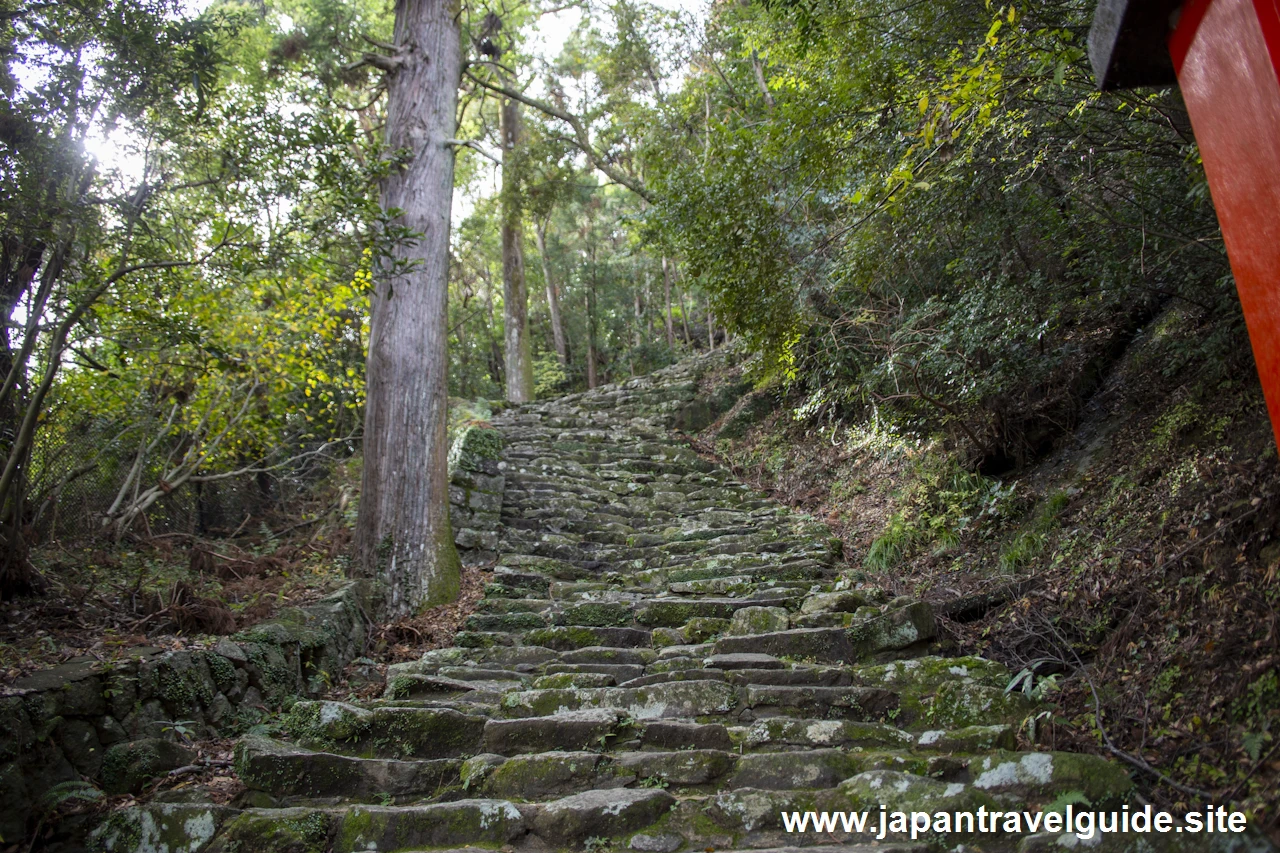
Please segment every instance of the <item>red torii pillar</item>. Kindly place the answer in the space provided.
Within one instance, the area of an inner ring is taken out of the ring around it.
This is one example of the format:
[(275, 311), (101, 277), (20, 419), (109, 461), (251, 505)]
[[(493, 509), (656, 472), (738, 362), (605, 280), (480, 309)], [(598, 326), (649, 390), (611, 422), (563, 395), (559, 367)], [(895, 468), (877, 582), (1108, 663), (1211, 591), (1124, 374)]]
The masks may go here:
[(1280, 444), (1280, 0), (1101, 0), (1089, 36), (1089, 53), (1101, 89), (1179, 84), (1199, 147), (1243, 309), (1274, 432)]

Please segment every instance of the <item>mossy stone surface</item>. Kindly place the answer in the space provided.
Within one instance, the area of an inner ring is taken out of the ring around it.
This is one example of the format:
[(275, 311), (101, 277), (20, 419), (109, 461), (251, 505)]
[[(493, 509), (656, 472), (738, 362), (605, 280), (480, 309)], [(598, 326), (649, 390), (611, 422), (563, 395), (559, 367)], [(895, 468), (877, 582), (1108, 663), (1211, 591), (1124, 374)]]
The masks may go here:
[(516, 799), (541, 800), (555, 796), (561, 796), (594, 786), (602, 756), (593, 752), (551, 752), (513, 757), (496, 767), (489, 773), (480, 790), (485, 796)]
[(739, 636), (763, 634), (787, 630), (790, 626), (790, 619), (787, 609), (780, 607), (768, 607), (752, 606), (739, 609), (734, 614), (726, 632), (729, 636)]
[(112, 794), (137, 793), (151, 780), (169, 771), (191, 764), (196, 756), (192, 751), (172, 741), (158, 738), (149, 738), (114, 745), (107, 750), (102, 763), (102, 784), (105, 791)]
[(1018, 724), (1033, 711), (1033, 704), (1018, 693), (1005, 691), (996, 687), (976, 683), (956, 681), (943, 683), (937, 690), (925, 713), (926, 724), (930, 727), (961, 728), (980, 725), (1007, 724)]
[(730, 629), (731, 623), (729, 619), (708, 617), (695, 617), (686, 623), (681, 632), (686, 642), (692, 644), (706, 643), (718, 638)]
[(1096, 806), (1117, 805), (1127, 800), (1134, 791), (1134, 783), (1123, 766), (1096, 756), (1079, 753), (1051, 752), (1031, 753), (999, 753), (972, 759), (968, 766), (974, 787), (1000, 798), (1012, 797), (1021, 802), (1038, 800), (1073, 791), (1080, 791)]

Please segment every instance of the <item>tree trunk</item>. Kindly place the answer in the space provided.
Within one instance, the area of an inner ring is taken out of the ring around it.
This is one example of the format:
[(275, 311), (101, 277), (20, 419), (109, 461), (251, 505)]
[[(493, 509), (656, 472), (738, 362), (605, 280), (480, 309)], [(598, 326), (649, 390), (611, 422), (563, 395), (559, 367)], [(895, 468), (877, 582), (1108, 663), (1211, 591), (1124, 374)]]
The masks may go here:
[(568, 357), (567, 344), (560, 306), (558, 287), (553, 283), (546, 245), (546, 222), (537, 225), (535, 234), (545, 285), (553, 336), (554, 346), (561, 366), (568, 366)]
[(645, 301), (647, 297), (646, 291), (649, 283), (649, 273), (646, 271), (644, 288), (636, 287), (633, 292), (634, 310), (633, 347), (638, 348), (642, 345), (644, 339), (645, 311)]
[(709, 351), (715, 351), (715, 334), (714, 319), (709, 298), (707, 304), (707, 317), (708, 335)]
[(488, 371), (491, 381), (496, 385), (504, 385), (504, 377), (505, 373), (502, 348), (498, 343), (494, 332), (495, 318), (494, 320), (493, 285), (492, 277), (487, 262), (481, 272), (485, 285), (486, 322), (485, 326), (488, 343)]
[(528, 319), (528, 300), (523, 253), (523, 223), (517, 188), (517, 149), (521, 141), (520, 102), (506, 98), (501, 107), (500, 128), (503, 148), (502, 177), (503, 184), (501, 237), (502, 245), (504, 295), (504, 339), (506, 400), (515, 403), (529, 402), (533, 396), (533, 373), (530, 349)]
[(450, 529), (447, 463), (447, 291), (454, 154), (447, 142), (455, 136), (457, 94), (461, 76), (460, 30), (454, 4), (429, 0), (400, 0), (397, 7), (394, 43), (404, 46), (403, 63), (389, 78), (387, 117), (388, 150), (409, 149), (412, 160), (386, 177), (382, 187), (382, 208), (403, 210), (398, 223), (421, 237), (396, 246), (393, 261), (381, 265), (376, 278), (369, 345), (362, 490), (356, 534), (357, 572), (377, 578), (383, 587), (380, 614), (385, 619), (413, 614), (427, 606), (454, 600), (459, 593), (460, 565)]
[(665, 317), (665, 328), (668, 347), (674, 349), (675, 344), (671, 297), (672, 271), (667, 257), (662, 256), (662, 267), (664, 283), (664, 291), (666, 312)]
[(587, 289), (587, 329), (588, 333), (587, 356), (587, 382), (589, 390), (598, 386), (598, 367), (597, 362), (595, 302), (595, 283), (594, 246), (592, 252), (592, 270)]
[[(681, 309), (681, 315), (683, 335), (686, 348), (692, 349), (693, 345), (688, 319), (689, 313), (689, 309), (686, 303), (686, 296), (685, 289), (682, 284), (678, 280), (676, 281), (678, 302)], [(678, 269), (673, 261), (671, 265), (673, 279), (677, 277)]]

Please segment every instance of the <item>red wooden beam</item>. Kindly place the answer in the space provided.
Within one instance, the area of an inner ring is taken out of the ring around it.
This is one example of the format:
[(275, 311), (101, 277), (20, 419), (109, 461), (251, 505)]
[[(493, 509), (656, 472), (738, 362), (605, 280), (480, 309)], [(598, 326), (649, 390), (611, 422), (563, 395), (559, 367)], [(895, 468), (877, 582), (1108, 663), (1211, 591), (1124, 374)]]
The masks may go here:
[[(1200, 151), (1239, 294), (1273, 429), (1280, 443), (1280, 0), (1189, 0), (1173, 9), (1160, 0), (1103, 0), (1090, 35), (1090, 54), (1101, 85), (1111, 88), (1168, 84), (1152, 72), (1160, 63), (1133, 59), (1145, 53), (1162, 56), (1176, 74)], [(1163, 32), (1155, 21), (1163, 13)]]

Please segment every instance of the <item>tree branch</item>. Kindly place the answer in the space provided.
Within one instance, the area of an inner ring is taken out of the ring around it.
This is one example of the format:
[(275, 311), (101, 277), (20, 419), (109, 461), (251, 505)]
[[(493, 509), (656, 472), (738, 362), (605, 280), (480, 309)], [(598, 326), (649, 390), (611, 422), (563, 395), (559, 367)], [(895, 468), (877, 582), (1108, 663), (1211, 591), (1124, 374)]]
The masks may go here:
[(532, 97), (512, 88), (480, 78), (468, 70), (464, 70), (464, 75), (479, 86), (521, 103), (568, 124), (574, 131), (573, 143), (589, 160), (593, 166), (613, 181), (629, 189), (647, 201), (653, 203), (655, 198), (639, 179), (617, 168), (592, 145), (587, 129), (581, 119), (549, 103)]
[(444, 140), (446, 146), (470, 148), (496, 164), (501, 165), (501, 161), (485, 150), (479, 144), (477, 140), (451, 139)]

